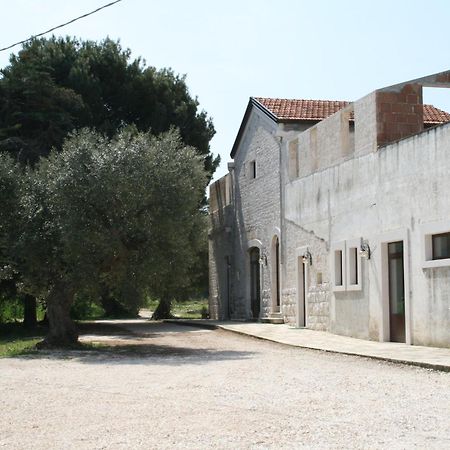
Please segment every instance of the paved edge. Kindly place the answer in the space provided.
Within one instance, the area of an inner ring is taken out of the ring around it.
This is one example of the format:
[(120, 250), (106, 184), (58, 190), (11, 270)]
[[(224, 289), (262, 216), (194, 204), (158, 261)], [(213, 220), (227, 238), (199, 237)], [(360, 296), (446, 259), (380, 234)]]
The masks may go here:
[(162, 322), (166, 323), (170, 323), (178, 325), (191, 326), (200, 328), (211, 329), (218, 329), (219, 325), (212, 322), (200, 322), (201, 319), (163, 319)]
[(361, 357), (398, 364), (413, 366), (445, 372), (450, 372), (450, 366), (419, 361), (399, 359), (355, 352), (340, 351), (331, 349), (314, 347), (301, 344), (293, 344), (271, 338), (258, 335), (230, 328), (225, 325), (207, 321), (200, 319), (165, 319), (163, 322), (172, 324), (190, 326), (208, 329), (220, 329), (225, 331), (275, 343), (296, 348), (302, 348), (311, 350), (344, 355)]

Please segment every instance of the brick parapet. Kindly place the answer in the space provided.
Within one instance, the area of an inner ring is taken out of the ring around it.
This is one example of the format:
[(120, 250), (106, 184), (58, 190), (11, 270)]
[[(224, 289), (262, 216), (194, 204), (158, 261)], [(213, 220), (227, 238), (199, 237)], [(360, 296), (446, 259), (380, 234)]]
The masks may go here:
[(380, 146), (412, 135), (423, 131), (423, 111), (422, 86), (418, 84), (405, 84), (399, 91), (381, 90), (376, 92), (377, 143)]

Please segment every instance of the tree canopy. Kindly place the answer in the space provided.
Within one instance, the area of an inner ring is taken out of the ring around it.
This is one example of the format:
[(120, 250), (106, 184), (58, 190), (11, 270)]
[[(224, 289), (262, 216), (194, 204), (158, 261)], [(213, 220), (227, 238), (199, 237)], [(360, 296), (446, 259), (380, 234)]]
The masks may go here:
[(52, 146), (59, 150), (68, 132), (85, 127), (92, 128), (111, 137), (121, 128), (133, 123), (139, 131), (150, 131), (156, 135), (176, 126), (183, 142), (196, 148), (197, 153), (203, 157), (206, 171), (210, 177), (220, 161), (210, 153), (209, 143), (215, 132), (212, 121), (204, 111), (199, 111), (199, 102), (190, 95), (184, 76), (175, 75), (172, 70), (149, 67), (139, 58), (132, 60), (130, 49), (122, 49), (121, 44), (108, 38), (99, 43), (91, 41), (82, 41), (71, 37), (61, 38), (53, 37), (49, 39), (36, 39), (24, 45), (18, 55), (11, 55), (9, 66), (0, 71), (0, 148), (7, 151), (20, 161), (35, 163), (39, 157), (48, 155)]
[[(39, 172), (35, 176), (27, 168), (27, 176), (34, 184), (28, 182), (27, 201), (36, 204), (36, 196), (47, 196), (49, 190), (44, 189), (42, 179), (45, 166), (52, 167), (53, 161), (39, 163), (40, 158), (49, 156), (53, 152), (62, 150), (65, 137), (74, 130), (80, 130), (86, 127), (99, 133), (107, 139), (114, 139), (118, 131), (131, 126), (139, 132), (149, 132), (157, 136), (174, 128), (178, 130), (178, 143), (192, 147), (195, 155), (200, 158), (206, 175), (203, 179), (203, 191), (219, 162), (210, 151), (209, 143), (215, 132), (211, 119), (199, 106), (198, 100), (190, 95), (184, 76), (177, 75), (170, 69), (158, 69), (147, 65), (140, 58), (132, 59), (130, 50), (121, 48), (121, 44), (108, 38), (100, 42), (86, 41), (68, 37), (60, 38), (53, 37), (33, 40), (25, 44), (19, 53), (11, 56), (9, 65), (0, 72), (0, 153), (6, 153), (23, 166), (39, 166)], [(105, 280), (101, 280), (103, 306), (118, 310), (119, 301), (130, 288), (125, 282), (121, 287), (109, 288)], [(37, 267), (35, 259), (39, 260), (54, 236), (47, 236), (49, 242), (44, 241), (45, 233), (36, 241), (26, 241), (29, 246), (28, 261), (30, 267)], [(196, 267), (205, 270), (206, 254), (199, 241), (198, 248), (193, 250), (196, 256)], [(79, 273), (80, 277), (89, 274), (89, 264)], [(20, 280), (21, 275), (18, 271), (8, 283)], [(40, 271), (36, 276), (34, 284), (44, 274)], [(198, 277), (191, 267), (191, 279)], [(27, 211), (23, 196), (20, 205)], [(166, 261), (159, 261), (161, 271)], [(129, 298), (138, 298), (135, 291)], [(45, 286), (45, 276), (39, 280)], [(203, 262), (199, 260), (198, 255), (203, 255)], [(205, 203), (204, 196), (198, 206)], [(124, 280), (134, 276), (131, 272)], [(164, 186), (170, 181), (162, 180)], [(85, 237), (80, 230), (79, 237)], [(26, 277), (30, 281), (30, 271)], [(13, 171), (20, 170), (14, 166)], [(42, 220), (38, 215), (36, 221)], [(160, 291), (156, 297), (161, 298)]]
[(189, 271), (195, 259), (203, 216), (198, 207), (204, 194), (205, 174), (202, 159), (192, 147), (185, 146), (177, 132), (172, 130), (157, 137), (131, 129), (124, 130), (115, 137), (109, 138), (91, 130), (84, 129), (72, 134), (64, 143), (61, 152), (55, 152), (38, 163), (33, 169), (20, 170), (10, 158), (0, 154), (0, 191), (2, 195), (2, 221), (1, 236), (3, 265), (20, 273), (24, 291), (46, 299), (50, 329), (47, 344), (77, 342), (77, 332), (69, 316), (70, 307), (76, 295), (87, 293), (95, 296), (100, 286), (105, 285), (110, 289), (129, 289), (164, 295), (189, 284)]

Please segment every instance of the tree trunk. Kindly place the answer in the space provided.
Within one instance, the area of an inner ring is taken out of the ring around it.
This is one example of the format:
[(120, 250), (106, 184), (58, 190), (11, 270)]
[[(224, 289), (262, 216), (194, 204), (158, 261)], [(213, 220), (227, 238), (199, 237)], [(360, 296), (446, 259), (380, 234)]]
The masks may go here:
[(104, 290), (100, 298), (101, 304), (105, 312), (105, 317), (127, 317), (133, 314), (128, 310), (117, 300), (112, 296), (108, 290)]
[(49, 324), (49, 333), (41, 343), (39, 343), (39, 347), (64, 347), (76, 345), (78, 342), (78, 332), (75, 324), (70, 317), (70, 309), (74, 299), (75, 290), (66, 283), (62, 282), (58, 282), (52, 289), (47, 299), (47, 313)]
[(171, 313), (171, 301), (170, 297), (165, 296), (161, 298), (159, 303), (157, 307), (152, 316), (152, 320), (155, 320), (168, 319), (173, 317)]
[(32, 328), (36, 327), (37, 323), (37, 311), (36, 313), (37, 305), (36, 298), (28, 293), (23, 296), (24, 306), (24, 320), (23, 324), (25, 328)]

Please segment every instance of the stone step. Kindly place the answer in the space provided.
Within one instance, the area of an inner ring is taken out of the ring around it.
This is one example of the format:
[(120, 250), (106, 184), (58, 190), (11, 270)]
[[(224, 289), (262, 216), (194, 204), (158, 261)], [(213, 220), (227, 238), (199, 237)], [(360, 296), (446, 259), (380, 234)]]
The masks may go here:
[(262, 318), (260, 320), (261, 323), (281, 324), (284, 324), (284, 320), (280, 313), (279, 317), (277, 313), (277, 315), (271, 314), (270, 316)]

